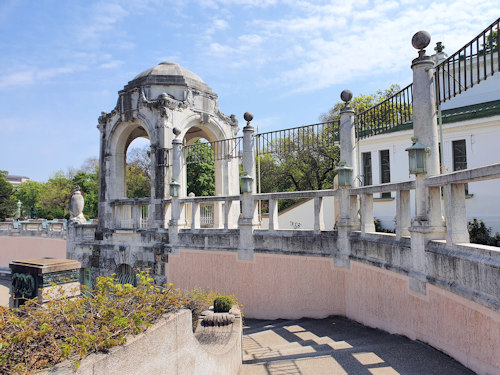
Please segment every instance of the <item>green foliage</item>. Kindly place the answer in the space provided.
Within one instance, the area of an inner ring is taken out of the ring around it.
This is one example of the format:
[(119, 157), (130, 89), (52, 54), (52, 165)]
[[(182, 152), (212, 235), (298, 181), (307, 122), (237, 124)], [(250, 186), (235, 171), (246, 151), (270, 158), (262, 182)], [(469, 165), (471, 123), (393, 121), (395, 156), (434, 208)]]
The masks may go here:
[(6, 217), (10, 217), (14, 215), (17, 208), (17, 203), (14, 194), (14, 189), (12, 184), (8, 182), (6, 178), (7, 172), (5, 171), (0, 171), (0, 221), (4, 221)]
[(381, 221), (379, 219), (375, 219), (374, 221), (375, 229), (376, 232), (389, 233), (395, 233), (395, 230), (393, 230), (382, 227)]
[(143, 147), (133, 148), (127, 152), (126, 180), (127, 194), (127, 198), (139, 198), (150, 197), (151, 193), (151, 158), (148, 145)]
[(39, 215), (44, 216), (51, 215), (57, 218), (63, 218), (68, 211), (67, 209), (72, 192), (72, 182), (62, 171), (58, 171), (49, 179), (41, 193), (40, 198), (40, 210)]
[(229, 312), (233, 305), (233, 301), (231, 297), (229, 296), (219, 296), (214, 299), (213, 308), (214, 306), (214, 312), (218, 313), (221, 312)]
[(15, 194), (17, 200), (21, 201), (22, 205), (22, 213), (28, 216), (32, 212), (39, 212), (41, 207), (41, 199), (42, 193), (45, 188), (45, 184), (35, 181), (31, 180), (27, 180), (19, 185)]
[(186, 159), (189, 161), (197, 161), (192, 163), (188, 163), (186, 168), (187, 170), (187, 190), (188, 194), (192, 192), (197, 196), (215, 196), (215, 175), (214, 152), (208, 143), (201, 142), (201, 140), (197, 140), (195, 143), (195, 147), (191, 148)]
[(150, 197), (151, 193), (151, 185), (150, 178), (146, 174), (144, 170), (138, 166), (134, 165), (127, 165), (126, 170), (127, 198), (133, 198)]
[(75, 368), (79, 366), (80, 360), (89, 354), (97, 352), (107, 352), (111, 347), (125, 343), (127, 335), (141, 333), (167, 313), (183, 308), (194, 308), (192, 321), (197, 321), (199, 313), (210, 305), (217, 293), (198, 290), (183, 292), (173, 288), (172, 283), (162, 287), (155, 284), (147, 271), (137, 274), (139, 280), (137, 288), (129, 284), (122, 285), (113, 277), (98, 277), (95, 289), (89, 291), (77, 298), (52, 301), (39, 308), (33, 299), (19, 308), (11, 309), (0, 307), (0, 374), (20, 373), (31, 374), (67, 359), (73, 360)]
[(51, 215), (47, 215), (46, 218), (48, 220), (54, 220), (54, 217)]
[(487, 227), (485, 223), (481, 220), (478, 221), (475, 217), (472, 221), (468, 223), (468, 229), (470, 238), (470, 242), (473, 243), (500, 247), (500, 233), (496, 233), (493, 235), (491, 235), (492, 230), (491, 227)]
[[(276, 148), (276, 152), (271, 155), (262, 155), (257, 161), (260, 165), (260, 174), (261, 192), (318, 190), (332, 188), (334, 178), (339, 161), (340, 153), (339, 147), (334, 145), (333, 128), (326, 127), (321, 134), (315, 134), (305, 131), (277, 140), (281, 146)], [(294, 201), (287, 202), (280, 200), (280, 210), (294, 203)]]
[(486, 39), (486, 43), (481, 45), (484, 48), (478, 51), (480, 55), (484, 54), (484, 51), (489, 52), (494, 52), (498, 51), (498, 30), (494, 30), (487, 35)]
[[(350, 107), (354, 109), (355, 113), (357, 114), (361, 113), (382, 102), (388, 98), (392, 96), (401, 90), (399, 84), (393, 84), (387, 89), (383, 90), (379, 89), (373, 94), (365, 95), (364, 93), (354, 97), (353, 98), (350, 103)], [(327, 113), (321, 115), (320, 118), (322, 122), (332, 121), (340, 119), (340, 110), (344, 107), (345, 103), (339, 100)]]

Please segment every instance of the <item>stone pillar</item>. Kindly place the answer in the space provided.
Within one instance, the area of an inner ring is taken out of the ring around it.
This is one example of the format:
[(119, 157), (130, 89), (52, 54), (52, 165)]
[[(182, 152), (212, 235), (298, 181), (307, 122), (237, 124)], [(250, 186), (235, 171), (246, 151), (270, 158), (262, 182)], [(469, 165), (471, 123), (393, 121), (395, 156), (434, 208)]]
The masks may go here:
[[(358, 201), (357, 196), (350, 196), (350, 186), (339, 186), (340, 192), (340, 217), (337, 225), (338, 231), (338, 247), (340, 252), (339, 257), (335, 259), (335, 266), (350, 267), (350, 259), (351, 249), (349, 236), (351, 231), (355, 230), (359, 230), (360, 224), (358, 216)], [(358, 180), (356, 144), (354, 118), (354, 110), (349, 106), (349, 102), (352, 98), (352, 92), (348, 90), (344, 90), (341, 94), (341, 99), (346, 103), (344, 108), (340, 111), (340, 160), (345, 163), (346, 167), (352, 168), (352, 180), (351, 185), (355, 187), (358, 185)]]
[(412, 61), (413, 79), (413, 123), (414, 135), (419, 143), (429, 148), (430, 152), (425, 154), (426, 160), (427, 172), (416, 175), (415, 203), (416, 215), (412, 221), (412, 225), (409, 229), (411, 236), (411, 242), (413, 269), (410, 275), (410, 289), (426, 293), (426, 263), (425, 248), (429, 240), (444, 238), (444, 228), (441, 213), (441, 197), (439, 187), (428, 188), (424, 185), (426, 177), (440, 174), (437, 121), (434, 81), (434, 64), (431, 57), (425, 55), (425, 47), (430, 43), (430, 34), (424, 31), (420, 31), (413, 36), (412, 43), (415, 48), (419, 50), (419, 56)]
[(18, 307), (23, 304), (29, 299), (37, 298), (40, 305), (52, 300), (75, 297), (80, 295), (80, 273), (81, 263), (75, 260), (48, 258), (35, 258), (31, 259), (14, 261), (9, 264), (12, 275), (11, 297), (9, 303), (10, 307)]
[[(171, 197), (171, 217), (168, 224), (169, 242), (174, 245), (178, 243), (178, 237), (180, 221), (181, 209), (179, 199), (179, 197)], [(179, 182), (181, 178), (181, 174), (182, 170), (181, 166), (182, 150), (182, 144), (179, 139), (175, 138), (172, 142), (172, 181)], [(175, 253), (175, 249), (171, 250)], [(181, 187), (178, 189), (181, 190)]]
[(345, 166), (352, 168), (352, 175), (353, 179), (352, 186), (357, 187), (359, 186), (357, 157), (356, 146), (355, 119), (355, 114), (353, 109), (349, 106), (349, 102), (352, 98), (352, 92), (348, 90), (344, 90), (341, 94), (341, 99), (346, 102), (345, 107), (340, 112), (340, 160), (345, 162)]
[(256, 213), (257, 209), (253, 195), (256, 190), (255, 167), (254, 136), (254, 129), (250, 123), (254, 116), (249, 112), (245, 112), (244, 117), (247, 123), (243, 130), (243, 173), (247, 174), (253, 178), (251, 192), (243, 192), (241, 195), (242, 215), (239, 221), (239, 240), (238, 259), (242, 259), (249, 260), (253, 259), (253, 254), (254, 244), (253, 237), (254, 221), (257, 217)]
[(361, 229), (362, 233), (375, 232), (374, 218), (373, 209), (373, 194), (361, 194)]
[(446, 215), (446, 241), (448, 245), (460, 243), (469, 243), (470, 239), (468, 231), (467, 222), (465, 198), (465, 184), (447, 184), (445, 187), (446, 191), (445, 193)]
[(320, 233), (324, 228), (323, 206), (323, 198), (321, 197), (314, 197), (314, 232), (316, 233)]
[(410, 205), (410, 190), (398, 190), (396, 193), (396, 239), (400, 240), (402, 236), (409, 236), (408, 228), (410, 227), (411, 210)]

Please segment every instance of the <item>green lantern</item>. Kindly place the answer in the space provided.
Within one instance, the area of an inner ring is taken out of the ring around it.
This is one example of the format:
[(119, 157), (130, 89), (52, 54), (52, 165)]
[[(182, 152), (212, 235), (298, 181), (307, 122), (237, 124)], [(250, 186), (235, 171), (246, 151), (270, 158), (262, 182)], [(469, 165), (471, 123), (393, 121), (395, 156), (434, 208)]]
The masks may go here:
[(409, 172), (412, 174), (423, 174), (427, 172), (426, 163), (426, 154), (430, 153), (430, 148), (419, 143), (415, 137), (411, 138), (413, 145), (405, 150), (409, 152)]
[(244, 193), (252, 192), (253, 178), (246, 173), (244, 173), (241, 177), (241, 191)]
[(338, 164), (341, 165), (336, 169), (338, 178), (338, 182), (339, 186), (351, 186), (352, 184), (352, 178), (353, 168), (344, 166), (346, 162), (342, 161)]
[(179, 193), (180, 185), (175, 179), (172, 179), (171, 183), (169, 184), (170, 190), (170, 196), (173, 197), (179, 197)]

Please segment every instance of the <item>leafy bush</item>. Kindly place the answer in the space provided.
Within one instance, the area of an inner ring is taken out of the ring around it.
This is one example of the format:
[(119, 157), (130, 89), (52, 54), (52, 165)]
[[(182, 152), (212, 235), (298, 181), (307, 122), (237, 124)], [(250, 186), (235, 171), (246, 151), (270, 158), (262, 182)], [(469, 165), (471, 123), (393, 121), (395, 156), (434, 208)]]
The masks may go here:
[(375, 229), (376, 232), (391, 233), (395, 233), (395, 230), (384, 228), (383, 228), (380, 220), (379, 219), (375, 219), (374, 221)]
[(472, 221), (468, 223), (468, 227), (470, 242), (473, 243), (500, 247), (500, 233), (497, 232), (493, 235), (491, 235), (492, 230), (491, 227), (487, 227), (485, 223), (481, 220), (478, 221), (475, 217)]
[(49, 214), (50, 215), (46, 215), (46, 219), (49, 220), (54, 220), (54, 216)]
[(215, 298), (213, 306), (214, 306), (214, 312), (218, 313), (219, 312), (229, 312), (233, 305), (233, 301), (231, 297), (229, 296), (220, 296), (216, 298)]
[(173, 288), (172, 283), (162, 287), (155, 285), (147, 270), (138, 274), (138, 287), (129, 284), (121, 285), (114, 277), (98, 277), (95, 290), (89, 290), (79, 298), (55, 300), (47, 303), (41, 309), (33, 299), (19, 308), (11, 309), (0, 307), (0, 374), (19, 373), (31, 374), (67, 359), (73, 360), (76, 369), (79, 365), (79, 360), (91, 353), (108, 351), (111, 347), (125, 343), (127, 335), (141, 333), (167, 313), (183, 308), (193, 308), (193, 321), (197, 321), (199, 313), (210, 305), (217, 293), (198, 290), (187, 292), (183, 292)]

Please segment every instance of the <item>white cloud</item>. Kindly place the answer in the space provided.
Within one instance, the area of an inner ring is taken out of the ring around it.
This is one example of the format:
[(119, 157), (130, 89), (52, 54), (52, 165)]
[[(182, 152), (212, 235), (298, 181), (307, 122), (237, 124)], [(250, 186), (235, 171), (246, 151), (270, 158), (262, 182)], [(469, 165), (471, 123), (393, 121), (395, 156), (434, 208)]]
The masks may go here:
[[(280, 7), (279, 17), (255, 17), (247, 23), (246, 30), (252, 29), (252, 33), (243, 33), (224, 39), (215, 39), (208, 50), (208, 54), (221, 60), (227, 67), (234, 68), (257, 66), (269, 72), (263, 82), (267, 85), (282, 87), (293, 87), (292, 92), (317, 90), (364, 77), (407, 69), (416, 52), (411, 46), (411, 37), (417, 30), (426, 29), (432, 34), (432, 45), (428, 47), (428, 54), (432, 54), (435, 41), (442, 41), (450, 54), (470, 40), (492, 21), (491, 10), (499, 7), (494, 0), (472, 2), (465, 0), (448, 1), (444, 0), (420, 2), (403, 7), (402, 3), (391, 0), (344, 2), (346, 1), (312, 2), (296, 0), (284, 0)], [(268, 1), (257, 5), (257, 1), (238, 1), (234, 3), (250, 6), (267, 6), (276, 3)]]
[(100, 3), (95, 6), (89, 19), (85, 21), (85, 25), (79, 30), (78, 41), (81, 42), (87, 42), (93, 40), (97, 40), (103, 37), (106, 33), (113, 29), (114, 25), (129, 14), (120, 4), (106, 4)]
[(69, 65), (67, 66), (44, 69), (33, 67), (27, 67), (15, 72), (1, 76), (0, 77), (0, 89), (5, 89), (15, 87), (26, 86), (36, 84), (47, 81), (58, 76), (86, 70), (89, 68), (84, 65)]
[(123, 63), (123, 61), (117, 60), (113, 60), (106, 63), (101, 64), (99, 67), (99, 68), (104, 69), (112, 69), (120, 67)]
[(226, 21), (222, 19), (215, 19), (210, 23), (208, 28), (206, 31), (206, 35), (211, 35), (218, 31), (222, 31), (228, 29), (230, 24)]

